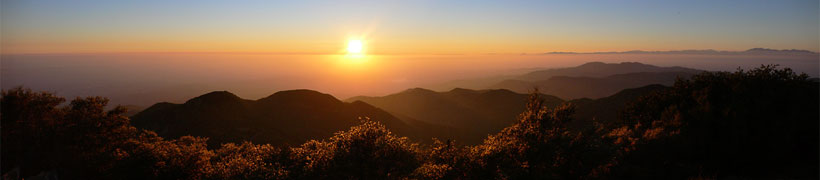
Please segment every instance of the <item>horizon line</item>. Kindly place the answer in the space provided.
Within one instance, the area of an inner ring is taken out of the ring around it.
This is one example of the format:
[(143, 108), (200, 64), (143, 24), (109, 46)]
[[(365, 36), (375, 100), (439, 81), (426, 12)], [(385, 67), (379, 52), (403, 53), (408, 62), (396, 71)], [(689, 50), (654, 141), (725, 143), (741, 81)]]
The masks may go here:
[[(757, 51), (783, 54), (784, 53), (797, 53), (820, 54), (816, 51), (801, 49), (776, 49), (755, 47), (744, 50), (726, 50), (704, 49), (657, 50), (637, 50), (615, 51), (559, 51), (537, 52), (498, 52), (476, 53), (367, 53), (367, 55), (380, 55), (384, 56), (407, 55), (571, 55), (576, 54), (580, 55), (589, 54), (699, 54), (748, 55)], [(260, 55), (345, 55), (345, 53), (315, 52), (277, 52), (255, 51), (112, 51), (108, 52), (34, 52), (10, 53), (0, 52), (0, 55), (72, 55), (95, 54), (237, 54)]]

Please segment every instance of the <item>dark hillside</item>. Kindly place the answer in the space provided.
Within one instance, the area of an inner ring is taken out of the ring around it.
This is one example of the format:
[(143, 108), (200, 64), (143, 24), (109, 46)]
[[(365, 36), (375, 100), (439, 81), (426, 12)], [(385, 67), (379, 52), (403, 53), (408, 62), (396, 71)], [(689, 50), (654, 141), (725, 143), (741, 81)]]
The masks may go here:
[[(516, 118), (525, 107), (528, 95), (501, 89), (485, 90), (472, 90), (460, 88), (456, 88), (446, 92), (439, 92), (418, 88), (414, 88), (402, 92), (381, 97), (356, 97), (348, 99), (348, 101), (363, 101), (383, 109), (405, 120), (414, 120), (421, 121), (426, 123), (452, 127), (457, 130), (467, 133), (464, 138), (457, 138), (456, 140), (470, 144), (477, 144), (488, 135), (495, 133), (515, 122)], [(553, 107), (560, 104), (564, 101), (554, 96), (544, 95), (542, 97), (548, 106)]]
[(402, 135), (425, 140), (436, 134), (435, 129), (419, 129), (402, 121), (386, 112), (362, 102), (345, 103), (329, 95), (309, 90), (293, 90), (278, 92), (267, 97), (255, 101), (242, 99), (228, 92), (222, 91), (209, 93), (192, 99), (182, 104), (159, 103), (133, 116), (132, 121), (135, 126), (155, 131), (162, 136), (172, 138), (188, 135), (202, 136), (210, 138), (209, 144), (214, 145), (230, 142), (250, 141), (256, 143), (270, 143), (275, 145), (294, 144), (299, 144), (311, 139), (317, 139), (329, 137), (335, 132), (345, 129), (359, 123), (360, 119), (368, 118), (381, 122)]

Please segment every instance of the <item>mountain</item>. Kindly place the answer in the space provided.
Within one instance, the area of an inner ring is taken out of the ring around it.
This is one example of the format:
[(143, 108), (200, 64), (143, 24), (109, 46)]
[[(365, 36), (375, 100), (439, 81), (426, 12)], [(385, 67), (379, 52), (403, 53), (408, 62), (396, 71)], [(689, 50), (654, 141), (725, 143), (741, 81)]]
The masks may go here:
[[(502, 89), (482, 90), (473, 90), (458, 88), (444, 92), (437, 92), (420, 88), (413, 88), (398, 93), (380, 97), (371, 97), (361, 96), (348, 99), (345, 101), (362, 101), (385, 110), (402, 119), (409, 119), (434, 124), (452, 127), (460, 133), (455, 139), (466, 144), (478, 144), (489, 134), (496, 133), (515, 122), (519, 114), (523, 112), (529, 95)], [(564, 103), (573, 103), (576, 107), (575, 119), (570, 126), (574, 129), (581, 130), (594, 127), (593, 122), (608, 124), (616, 123), (618, 112), (623, 109), (626, 105), (642, 96), (652, 92), (668, 88), (662, 85), (655, 84), (642, 87), (626, 89), (607, 97), (595, 99), (585, 98), (566, 101), (554, 96), (542, 94), (540, 98), (544, 99), (547, 107), (555, 107)]]
[(777, 50), (777, 49), (758, 48), (755, 48), (744, 51), (744, 53), (749, 54), (759, 54), (766, 55), (764, 54), (783, 55), (816, 55), (819, 53), (815, 52), (806, 50), (790, 49)]
[[(133, 123), (136, 127), (156, 131), (161, 137), (174, 138), (187, 135), (210, 137), (209, 146), (217, 146), (223, 143), (249, 141), (256, 143), (268, 143), (278, 145), (299, 144), (311, 139), (329, 138), (335, 132), (346, 129), (359, 123), (359, 117), (368, 117), (372, 120), (381, 122), (397, 134), (419, 141), (428, 141), (432, 138), (451, 139), (470, 145), (480, 143), (489, 134), (494, 134), (517, 121), (518, 115), (523, 112), (529, 95), (502, 89), (476, 90), (457, 88), (444, 92), (438, 92), (420, 88), (416, 88), (381, 97), (370, 97), (362, 96), (350, 98), (343, 102), (330, 95), (308, 90), (294, 90), (277, 92), (267, 97), (256, 100), (243, 99), (227, 91), (211, 92), (189, 100), (182, 104), (166, 103), (158, 103), (131, 117)], [(625, 90), (612, 96), (598, 99), (579, 99), (568, 101), (576, 105), (578, 121), (573, 121), (576, 128), (592, 127), (593, 120), (611, 122), (619, 110), (628, 102), (647, 92), (662, 88), (661, 84), (645, 87)], [(542, 94), (541, 98), (545, 100), (547, 107), (554, 107), (566, 102), (558, 97)]]
[(686, 78), (705, 71), (696, 69), (675, 66), (671, 67), (662, 67), (635, 62), (610, 63), (596, 62), (590, 62), (574, 67), (535, 70), (517, 75), (511, 75), (459, 80), (429, 87), (437, 89), (443, 89), (440, 87), (456, 87), (478, 89), (508, 89), (518, 93), (528, 93), (537, 87), (541, 93), (553, 95), (563, 99), (592, 98), (600, 98), (612, 95), (623, 89), (640, 87), (652, 84), (672, 85), (678, 77)]
[(512, 79), (527, 81), (537, 81), (548, 80), (555, 76), (582, 77), (591, 77), (600, 78), (620, 74), (624, 74), (644, 72), (670, 72), (695, 73), (699, 73), (703, 71), (694, 69), (675, 66), (671, 67), (661, 67), (635, 62), (610, 63), (596, 62), (591, 62), (575, 67), (550, 69), (531, 72), (514, 78)]
[(424, 88), (436, 91), (447, 91), (451, 90), (455, 88), (476, 89), (486, 89), (491, 86), (499, 82), (506, 80), (511, 79), (526, 73), (547, 69), (542, 67), (531, 67), (529, 68), (520, 68), (496, 72), (494, 73), (498, 75), (483, 77), (479, 77), (460, 79), (453, 80), (442, 83), (438, 83), (424, 86)]
[[(405, 120), (410, 119), (438, 125), (453, 127), (465, 134), (455, 139), (468, 144), (478, 144), (489, 134), (493, 134), (516, 122), (518, 115), (523, 112), (529, 95), (517, 93), (505, 89), (482, 90), (475, 90), (456, 88), (446, 92), (437, 92), (420, 88), (416, 88), (381, 97), (371, 97), (361, 96), (348, 99), (345, 101), (362, 101), (383, 109)], [(542, 96), (548, 106), (553, 107), (563, 103), (562, 99), (548, 95)]]
[(486, 77), (471, 78), (454, 80), (443, 83), (429, 85), (423, 87), (435, 91), (448, 91), (456, 88), (477, 89), (484, 89), (493, 85), (499, 82), (510, 79), (516, 77), (522, 73), (514, 75), (502, 75)]
[(816, 55), (819, 53), (807, 50), (791, 49), (782, 49), (782, 50), (763, 48), (753, 48), (743, 51), (719, 51), (710, 49), (702, 50), (685, 50), (663, 51), (652, 51), (634, 50), (630, 51), (610, 52), (549, 52), (543, 54), (674, 54), (679, 55), (684, 54), (701, 55)]
[(161, 136), (169, 138), (174, 138), (186, 135), (209, 137), (209, 145), (213, 146), (229, 142), (250, 141), (256, 143), (269, 143), (277, 145), (292, 144), (300, 144), (308, 140), (326, 138), (332, 136), (335, 132), (343, 130), (360, 123), (360, 118), (368, 117), (372, 120), (381, 122), (398, 134), (422, 140), (442, 135), (446, 131), (444, 127), (436, 126), (420, 122), (407, 123), (380, 109), (363, 102), (358, 101), (347, 103), (341, 101), (330, 95), (308, 90), (292, 90), (278, 92), (258, 100), (246, 100), (226, 91), (211, 92), (189, 100), (182, 104), (164, 103), (158, 103), (131, 117), (133, 124), (137, 127), (155, 131)]
[(498, 88), (509, 89), (513, 91), (522, 93), (530, 91), (534, 88), (538, 88), (540, 92), (553, 95), (567, 99), (590, 98), (600, 98), (612, 95), (622, 90), (630, 88), (635, 88), (652, 84), (672, 85), (677, 78), (688, 78), (695, 74), (689, 71), (674, 71), (670, 72), (640, 72), (610, 75), (603, 77), (586, 77), (556, 76), (552, 76), (546, 80), (535, 81), (509, 80), (503, 81), (488, 88)]
[(576, 120), (571, 122), (570, 127), (576, 129), (580, 129), (594, 127), (593, 122), (601, 123), (607, 125), (617, 124), (618, 114), (625, 107), (634, 101), (638, 100), (642, 96), (658, 91), (670, 88), (670, 87), (657, 84), (653, 84), (637, 88), (625, 89), (613, 95), (607, 97), (595, 99), (584, 98), (580, 99), (575, 99), (568, 102), (576, 105), (576, 112), (574, 116)]

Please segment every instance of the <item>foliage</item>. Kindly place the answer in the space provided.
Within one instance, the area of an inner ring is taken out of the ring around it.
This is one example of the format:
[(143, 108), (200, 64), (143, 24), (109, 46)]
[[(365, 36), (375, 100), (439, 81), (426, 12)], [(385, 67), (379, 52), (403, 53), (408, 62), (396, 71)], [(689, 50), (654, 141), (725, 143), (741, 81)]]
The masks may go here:
[[(426, 147), (395, 135), (379, 122), (366, 120), (327, 139), (310, 141), (295, 147), (274, 147), (268, 144), (228, 143), (216, 149), (207, 149), (208, 138), (185, 136), (175, 139), (163, 139), (153, 131), (135, 129), (120, 106), (106, 111), (107, 99), (99, 97), (77, 98), (63, 106), (64, 99), (47, 92), (35, 92), (22, 88), (4, 90), (0, 99), (2, 127), (2, 172), (7, 179), (17, 179), (45, 172), (53, 172), (66, 179), (512, 179), (669, 178), (817, 178), (820, 140), (817, 136), (820, 116), (819, 92), (820, 85), (807, 79), (807, 75), (797, 75), (789, 69), (778, 69), (774, 66), (764, 66), (750, 71), (724, 72), (706, 72), (687, 80), (678, 80), (674, 86), (637, 99), (619, 114), (619, 123), (602, 123), (594, 128), (575, 130), (566, 127), (573, 121), (574, 105), (568, 104), (548, 109), (535, 92), (517, 123), (485, 139), (483, 143), (475, 146), (461, 146), (451, 140), (436, 140)], [(19, 172), (15, 178), (10, 172)]]
[(471, 163), (469, 157), (465, 155), (469, 152), (468, 148), (459, 147), (454, 140), (447, 140), (443, 142), (435, 138), (431, 147), (423, 149), (421, 153), (425, 163), (414, 172), (413, 177), (420, 179), (453, 179), (465, 176)]
[(212, 176), (213, 179), (280, 179), (287, 176), (288, 172), (285, 168), (283, 162), (287, 162), (287, 153), (280, 149), (267, 144), (263, 145), (258, 145), (247, 142), (238, 145), (231, 143), (225, 144), (219, 149), (215, 150), (216, 156), (213, 160), (214, 170)]
[(340, 179), (348, 177), (357, 177), (365, 179), (395, 179), (411, 174), (420, 164), (417, 148), (417, 144), (409, 142), (406, 137), (398, 137), (394, 135), (381, 124), (374, 121), (365, 121), (362, 125), (352, 127), (349, 131), (336, 133), (336, 135), (324, 141), (310, 141), (297, 148), (293, 148), (293, 158), (297, 163), (305, 165), (303, 175), (297, 178), (316, 179)]
[[(520, 122), (510, 127), (504, 129), (501, 133), (488, 137), (483, 144), (472, 148), (469, 155), (478, 171), (467, 174), (481, 174), (478, 172), (489, 172), (493, 174), (481, 175), (493, 177), (497, 179), (527, 179), (532, 178), (575, 179), (586, 176), (595, 166), (593, 162), (582, 161), (590, 157), (597, 157), (592, 149), (591, 144), (585, 141), (584, 133), (568, 131), (566, 126), (572, 119), (575, 107), (569, 103), (552, 109), (546, 108), (538, 98), (534, 95), (531, 99), (526, 111), (520, 115)], [(479, 176), (469, 178), (483, 178)]]
[(0, 161), (4, 173), (8, 171), (13, 167), (18, 167), (21, 175), (28, 176), (39, 172), (45, 170), (54, 168), (55, 164), (49, 162), (60, 157), (56, 148), (57, 139), (55, 126), (58, 122), (55, 118), (65, 113), (62, 110), (55, 107), (66, 100), (64, 98), (58, 97), (51, 93), (45, 92), (34, 93), (30, 90), (19, 87), (2, 92), (2, 99), (0, 102), (0, 125), (2, 128), (2, 149), (2, 155)]
[(682, 177), (702, 174), (722, 177), (735, 176), (759, 178), (764, 177), (788, 177), (797, 178), (816, 177), (818, 166), (818, 118), (818, 83), (807, 80), (808, 76), (804, 74), (798, 75), (789, 69), (778, 69), (773, 65), (767, 65), (750, 71), (739, 70), (735, 72), (707, 72), (696, 76), (689, 80), (678, 80), (671, 90), (658, 92), (640, 99), (622, 113), (623, 120), (630, 123), (613, 131), (610, 135), (616, 143), (622, 145), (623, 163), (618, 168), (619, 175), (630, 176), (640, 175), (659, 178), (664, 177)]

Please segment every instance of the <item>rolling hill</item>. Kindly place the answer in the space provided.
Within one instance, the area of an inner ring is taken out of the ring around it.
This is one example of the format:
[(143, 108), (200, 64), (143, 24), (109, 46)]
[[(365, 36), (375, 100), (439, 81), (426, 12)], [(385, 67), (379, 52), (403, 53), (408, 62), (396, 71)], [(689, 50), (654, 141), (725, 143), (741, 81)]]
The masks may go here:
[(576, 106), (575, 121), (571, 122), (570, 127), (576, 129), (580, 129), (594, 127), (593, 121), (594, 122), (602, 123), (602, 125), (611, 125), (620, 123), (622, 122), (617, 122), (619, 113), (623, 109), (632, 102), (637, 100), (642, 96), (658, 91), (668, 89), (669, 87), (657, 84), (656, 84), (635, 88), (625, 89), (613, 95), (607, 97), (595, 99), (584, 98), (568, 101)]
[[(155, 131), (162, 137), (173, 138), (188, 135), (210, 137), (209, 145), (216, 146), (223, 143), (249, 141), (256, 143), (268, 143), (278, 145), (299, 144), (311, 139), (329, 138), (335, 132), (360, 124), (360, 117), (368, 117), (372, 120), (381, 122), (398, 134), (419, 141), (429, 141), (433, 138), (444, 139), (453, 139), (468, 145), (479, 144), (489, 134), (494, 134), (516, 122), (519, 114), (524, 111), (529, 95), (502, 89), (482, 90), (474, 90), (459, 88), (444, 92), (437, 92), (420, 88), (415, 88), (382, 97), (370, 97), (362, 96), (350, 98), (343, 102), (330, 95), (308, 90), (294, 90), (277, 92), (267, 97), (256, 100), (243, 99), (227, 91), (215, 91), (189, 100), (182, 104), (158, 103), (131, 117), (132, 123), (137, 127)], [(577, 108), (575, 117), (579, 120), (572, 122), (574, 128), (583, 128), (592, 127), (592, 121), (613, 123), (618, 111), (629, 102), (649, 92), (665, 88), (661, 85), (652, 85), (644, 87), (624, 90), (609, 97), (594, 99), (585, 98), (566, 101), (551, 95), (541, 95), (548, 107), (554, 107), (567, 102), (575, 104)]]
[[(417, 121), (452, 127), (455, 129), (465, 131), (466, 135), (455, 139), (468, 144), (477, 144), (489, 134), (495, 133), (515, 122), (519, 114), (523, 112), (529, 95), (502, 89), (486, 90), (473, 90), (458, 88), (444, 92), (438, 92), (419, 88), (415, 88), (382, 97), (371, 97), (361, 96), (348, 99), (345, 101), (362, 101), (388, 111), (401, 119)], [(571, 103), (576, 105), (575, 121), (570, 124), (573, 129), (581, 129), (594, 127), (592, 122), (596, 121), (606, 124), (616, 123), (617, 113), (630, 102), (641, 96), (667, 87), (657, 84), (637, 88), (625, 89), (611, 96), (595, 99), (584, 98), (566, 101), (551, 95), (540, 95), (545, 100), (547, 107), (553, 107), (565, 103)]]
[[(473, 90), (458, 88), (445, 92), (437, 92), (420, 88), (416, 88), (381, 97), (369, 97), (361, 96), (348, 99), (345, 101), (362, 101), (383, 109), (403, 119), (417, 120), (428, 123), (452, 127), (463, 130), (468, 133), (465, 138), (455, 139), (471, 144), (479, 143), (488, 134), (495, 133), (515, 122), (517, 117), (525, 108), (527, 101), (528, 95), (501, 89), (495, 90)], [(549, 106), (556, 106), (565, 101), (553, 96), (545, 95), (543, 97)]]
[(186, 135), (209, 137), (209, 145), (218, 145), (222, 143), (249, 141), (256, 143), (270, 143), (275, 145), (300, 144), (311, 139), (320, 139), (332, 136), (335, 132), (346, 129), (360, 123), (360, 118), (368, 117), (372, 120), (381, 122), (398, 134), (421, 140), (427, 140), (431, 137), (442, 136), (441, 132), (446, 132), (443, 127), (410, 120), (403, 121), (380, 109), (363, 102), (358, 101), (347, 103), (341, 101), (330, 95), (308, 90), (281, 91), (259, 100), (246, 100), (226, 91), (211, 92), (189, 100), (183, 104), (163, 103), (158, 103), (131, 117), (132, 123), (137, 127), (155, 131), (162, 137), (174, 138)]

